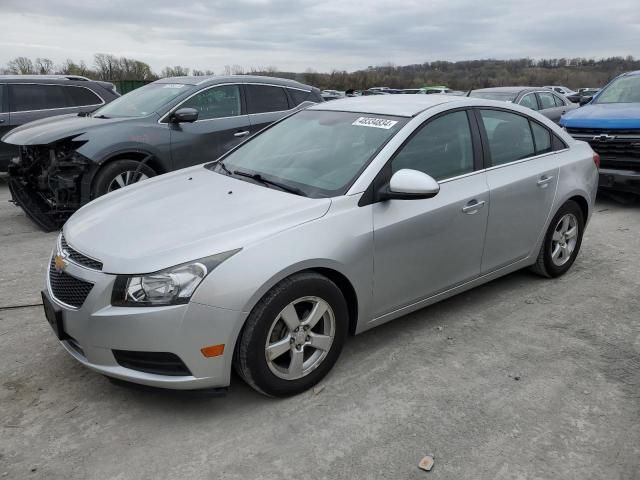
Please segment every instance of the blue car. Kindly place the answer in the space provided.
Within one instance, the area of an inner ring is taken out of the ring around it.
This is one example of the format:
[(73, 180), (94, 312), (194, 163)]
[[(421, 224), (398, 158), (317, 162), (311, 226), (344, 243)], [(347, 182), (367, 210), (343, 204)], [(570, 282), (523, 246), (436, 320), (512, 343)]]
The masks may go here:
[(569, 112), (562, 117), (560, 123), (575, 139), (587, 141), (601, 157), (599, 185), (601, 189), (640, 195), (640, 70), (619, 75), (594, 96), (592, 100), (582, 107)]

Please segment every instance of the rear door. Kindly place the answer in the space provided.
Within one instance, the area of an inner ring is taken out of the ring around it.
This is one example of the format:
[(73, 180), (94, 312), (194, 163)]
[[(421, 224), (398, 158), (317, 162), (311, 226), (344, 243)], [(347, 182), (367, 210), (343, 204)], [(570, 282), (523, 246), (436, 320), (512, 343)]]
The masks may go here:
[(563, 109), (556, 104), (555, 97), (554, 93), (548, 92), (537, 92), (538, 99), (541, 107), (540, 112), (548, 118), (557, 123), (559, 123), (562, 113)]
[(284, 87), (271, 85), (257, 84), (244, 84), (247, 108), (251, 125), (251, 134), (254, 134), (270, 124), (278, 120), (289, 113), (290, 107), (289, 101)]
[[(198, 119), (191, 123), (168, 123), (171, 140), (172, 164), (174, 170), (214, 160), (243, 141), (249, 134), (249, 117), (244, 113), (242, 105), (241, 87), (237, 84), (227, 84), (208, 87), (196, 93), (175, 107), (172, 111), (182, 108), (193, 108), (199, 111)], [(171, 114), (167, 114), (166, 119), (170, 118)]]
[(554, 149), (553, 135), (547, 128), (523, 115), (499, 109), (483, 109), (475, 110), (482, 133), (487, 181), (489, 186), (491, 207), (489, 213), (485, 246), (482, 263), (482, 274), (487, 273), (528, 257), (542, 232), (554, 200), (559, 172), (558, 161)]

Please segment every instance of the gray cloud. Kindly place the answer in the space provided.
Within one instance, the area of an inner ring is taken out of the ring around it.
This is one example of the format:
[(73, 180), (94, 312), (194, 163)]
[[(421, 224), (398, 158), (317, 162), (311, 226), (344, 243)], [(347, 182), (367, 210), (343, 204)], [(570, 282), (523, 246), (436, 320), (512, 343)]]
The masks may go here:
[(471, 0), (446, 0), (391, 2), (376, 0), (362, 2), (291, 0), (177, 1), (173, 0), (113, 0), (106, 2), (83, 2), (79, 0), (1, 0), (0, 11), (3, 20), (3, 35), (0, 39), (0, 64), (18, 56), (46, 56), (59, 63), (67, 57), (92, 63), (92, 53), (105, 52), (142, 59), (158, 71), (165, 65), (183, 65), (195, 68), (221, 71), (224, 65), (275, 66), (282, 70), (304, 70), (309, 67), (323, 72), (334, 68), (351, 70), (388, 62), (406, 64), (442, 59), (455, 60), (479, 58), (554, 57), (640, 55), (640, 11), (635, 0), (626, 0), (586, 5), (579, 0), (524, 2), (505, 0), (478, 2)]

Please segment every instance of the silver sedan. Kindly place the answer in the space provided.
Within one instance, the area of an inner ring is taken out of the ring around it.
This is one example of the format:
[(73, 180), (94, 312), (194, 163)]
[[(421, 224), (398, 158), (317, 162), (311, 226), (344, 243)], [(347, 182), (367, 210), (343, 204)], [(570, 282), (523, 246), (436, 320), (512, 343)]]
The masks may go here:
[(285, 396), (299, 393), (319, 382), (335, 364), (348, 334), (356, 334), (526, 266), (546, 277), (559, 277), (571, 267), (579, 251), (584, 231), (592, 212), (598, 179), (597, 157), (587, 144), (573, 139), (548, 119), (522, 106), (488, 100), (439, 95), (393, 96), (350, 98), (317, 105), (270, 126), (217, 161), (163, 175), (106, 195), (77, 211), (65, 225), (52, 254), (43, 292), (46, 316), (63, 347), (82, 364), (112, 378), (171, 389), (227, 388), (233, 366), (249, 385), (268, 396)]

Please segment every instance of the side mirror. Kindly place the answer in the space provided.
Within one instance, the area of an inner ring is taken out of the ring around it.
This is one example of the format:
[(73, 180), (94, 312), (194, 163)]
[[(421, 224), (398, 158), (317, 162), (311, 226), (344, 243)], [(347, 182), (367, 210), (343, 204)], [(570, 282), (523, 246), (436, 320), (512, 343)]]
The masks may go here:
[(593, 98), (592, 96), (584, 96), (580, 98), (579, 103), (580, 106), (583, 106), (589, 103), (590, 103)]
[(191, 108), (180, 108), (171, 115), (170, 120), (173, 123), (190, 123), (194, 122), (198, 119), (199, 113), (197, 109)]
[(379, 197), (381, 200), (394, 199), (413, 200), (411, 199), (425, 199), (434, 197), (439, 191), (440, 187), (436, 180), (427, 174), (420, 171), (409, 169), (402, 169), (393, 174), (387, 187), (383, 188), (383, 191), (379, 192)]

